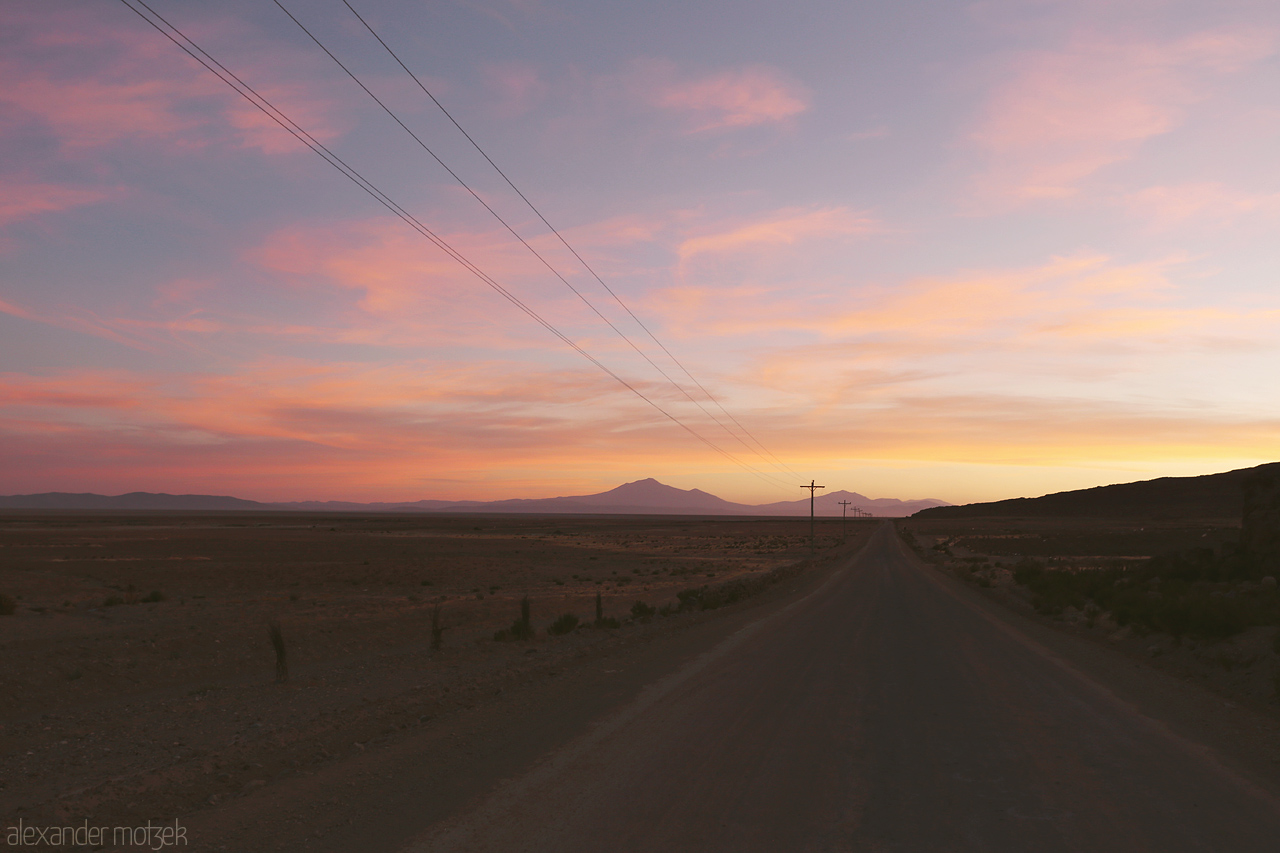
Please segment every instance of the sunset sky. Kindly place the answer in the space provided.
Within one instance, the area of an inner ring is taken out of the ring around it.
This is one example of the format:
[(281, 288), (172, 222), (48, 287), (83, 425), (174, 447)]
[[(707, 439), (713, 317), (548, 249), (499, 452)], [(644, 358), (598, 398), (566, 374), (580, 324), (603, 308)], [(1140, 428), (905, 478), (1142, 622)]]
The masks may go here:
[[(677, 359), (787, 470), (717, 425), (598, 318), (400, 128), (270, 0), (147, 0), (148, 4), (602, 364), (749, 471), (676, 424), (503, 299), (185, 55), (120, 1), (7, 0), (0, 20), (0, 493), (168, 491), (275, 500), (493, 499), (591, 493), (644, 477), (749, 503), (804, 498), (801, 481), (883, 497), (988, 500), (1170, 475), (1206, 474), (1280, 459), (1280, 5), (1271, 0), (1072, 2), (1045, 0), (823, 2), (498, 0), (349, 0), (448, 110)], [(545, 227), (339, 0), (281, 2), (601, 312), (723, 423), (730, 422)]]

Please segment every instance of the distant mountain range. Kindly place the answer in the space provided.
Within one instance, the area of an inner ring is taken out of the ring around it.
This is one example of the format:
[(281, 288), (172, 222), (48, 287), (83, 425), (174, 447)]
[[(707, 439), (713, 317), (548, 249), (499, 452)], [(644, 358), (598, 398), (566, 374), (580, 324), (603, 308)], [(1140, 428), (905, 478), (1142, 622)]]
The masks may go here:
[(1034, 498), (1020, 498), (984, 503), (928, 508), (915, 513), (918, 518), (1023, 517), (1062, 517), (1179, 519), (1240, 519), (1243, 506), (1243, 482), (1252, 475), (1280, 471), (1280, 462), (1268, 464), (1216, 474), (1191, 477), (1171, 477), (1051, 494)]
[[(537, 499), (514, 499), (494, 501), (431, 501), (359, 503), (336, 501), (314, 501), (266, 503), (226, 496), (161, 494), (138, 492), (114, 496), (54, 492), (29, 495), (0, 496), (0, 509), (98, 510), (393, 512), (586, 514), (758, 515), (767, 516), (792, 516), (809, 514), (809, 498), (758, 505), (733, 503), (697, 489), (685, 490), (667, 486), (651, 478), (632, 482), (598, 494)], [(951, 505), (936, 499), (913, 500), (871, 499), (856, 493), (842, 490), (816, 496), (814, 504), (815, 514), (826, 517), (842, 515), (841, 500), (848, 500), (851, 514), (854, 508), (878, 517), (903, 517), (927, 508)]]

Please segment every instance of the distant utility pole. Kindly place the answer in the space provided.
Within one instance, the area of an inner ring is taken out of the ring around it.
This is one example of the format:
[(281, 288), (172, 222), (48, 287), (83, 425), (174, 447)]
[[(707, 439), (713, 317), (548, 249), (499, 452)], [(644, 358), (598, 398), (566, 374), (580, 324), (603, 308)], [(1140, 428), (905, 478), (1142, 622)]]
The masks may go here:
[[(842, 543), (847, 536), (847, 510), (851, 502), (847, 500), (843, 500), (838, 503), (842, 506)], [(855, 518), (856, 516), (856, 509), (855, 511)]]
[(816, 481), (812, 480), (810, 485), (800, 487), (809, 489), (811, 493), (811, 522), (810, 545), (811, 557), (815, 551), (814, 516), (814, 496), (817, 489), (827, 488), (822, 485), (815, 485)]

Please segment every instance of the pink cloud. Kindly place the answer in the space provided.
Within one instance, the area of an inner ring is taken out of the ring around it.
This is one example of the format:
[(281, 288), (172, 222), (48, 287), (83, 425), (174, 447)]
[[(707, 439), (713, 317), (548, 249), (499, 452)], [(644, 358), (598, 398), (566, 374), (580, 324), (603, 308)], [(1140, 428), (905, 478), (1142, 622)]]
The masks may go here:
[(1207, 346), (1216, 335), (1260, 347), (1280, 335), (1280, 309), (1187, 305), (1168, 274), (1182, 259), (1121, 265), (1104, 256), (1082, 255), (1052, 259), (1042, 266), (1012, 270), (981, 270), (944, 277), (919, 278), (889, 287), (833, 283), (829, 292), (800, 293), (789, 287), (742, 284), (731, 286), (684, 285), (670, 289), (652, 303), (677, 328), (685, 317), (699, 317), (699, 330), (727, 338), (794, 331), (821, 336), (820, 348), (840, 343), (901, 365), (954, 353), (1040, 351), (1076, 352), (1080, 347), (1145, 347), (1185, 349), (1190, 346)]
[(1235, 72), (1271, 54), (1275, 38), (1268, 31), (1220, 30), (1163, 43), (1122, 41), (1091, 35), (1078, 35), (1063, 51), (1025, 55), (1008, 82), (996, 88), (971, 139), (990, 156), (991, 166), (981, 178), (983, 192), (1014, 199), (1059, 198), (1074, 194), (1080, 181), (1104, 167), (1131, 157), (1146, 140), (1173, 130), (1183, 121), (1189, 107), (1208, 96), (1210, 79)]
[(697, 133), (720, 129), (742, 128), (783, 122), (805, 112), (809, 106), (809, 94), (804, 87), (787, 79), (779, 70), (766, 66), (753, 66), (721, 72), (694, 79), (674, 80), (675, 70), (667, 64), (652, 63), (643, 69), (641, 86), (646, 99), (659, 108), (686, 116), (691, 123), (690, 131)]
[[(385, 219), (291, 227), (276, 231), (247, 258), (289, 285), (325, 298), (333, 319), (332, 327), (280, 324), (276, 334), (318, 339), (403, 346), (480, 345), (499, 348), (547, 346), (549, 334), (465, 268), (397, 220)], [(441, 235), (457, 250), (568, 335), (598, 352), (622, 345), (579, 298), (506, 231), (453, 231)], [(641, 218), (582, 226), (566, 231), (606, 276), (626, 263), (594, 252), (592, 246), (626, 247), (652, 233), (653, 224)], [(528, 241), (596, 306), (608, 307), (609, 298), (554, 236), (544, 234)]]
[(869, 214), (844, 207), (787, 208), (766, 212), (754, 217), (707, 223), (704, 215), (678, 222), (669, 242), (676, 258), (672, 277), (681, 284), (657, 292), (649, 301), (653, 310), (667, 318), (668, 327), (683, 334), (695, 334), (698, 327), (722, 329), (735, 324), (739, 306), (760, 305), (785, 292), (787, 306), (780, 314), (766, 307), (758, 318), (761, 330), (774, 322), (785, 324), (793, 313), (824, 310), (815, 306), (826, 303), (832, 263), (842, 264), (852, 240), (885, 233), (887, 229)]
[(146, 341), (129, 334), (123, 327), (127, 324), (103, 320), (90, 312), (80, 311), (52, 310), (36, 311), (0, 300), (0, 312), (26, 320), (86, 334), (108, 340), (135, 349), (150, 351), (154, 348)]
[[(388, 319), (403, 318), (407, 312), (434, 312), (438, 318), (455, 313), (453, 306), (472, 301), (478, 293), (489, 293), (486, 285), (441, 250), (397, 220), (388, 218), (323, 226), (288, 227), (274, 232), (250, 258), (271, 271), (285, 274), (299, 286), (313, 287), (317, 282), (358, 294), (358, 307), (368, 314)], [(467, 257), (475, 259), (486, 273), (510, 285), (512, 275), (529, 275), (537, 261), (505, 232), (453, 233), (442, 236)]]
[(485, 77), (488, 88), (496, 95), (497, 101), (494, 107), (499, 114), (506, 117), (513, 117), (526, 114), (539, 104), (548, 95), (549, 87), (541, 78), (536, 69), (526, 65), (510, 63), (501, 65), (492, 65), (486, 68)]
[(13, 76), (0, 97), (4, 101), (42, 119), (53, 131), (64, 146), (76, 148), (104, 145), (125, 139), (144, 137), (170, 138), (197, 128), (203, 123), (197, 117), (180, 114), (175, 108), (175, 101), (189, 97), (193, 81), (166, 79), (137, 80), (128, 82), (108, 82), (96, 80), (54, 80), (42, 75)]
[(0, 226), (43, 214), (58, 212), (96, 203), (109, 197), (109, 192), (98, 189), (79, 188), (48, 183), (7, 181), (0, 179)]
[[(91, 13), (65, 13), (46, 16), (19, 16), (13, 25), (33, 49), (0, 63), (5, 86), (0, 89), (0, 102), (16, 109), (16, 116), (35, 117), (55, 135), (65, 152), (140, 140), (163, 140), (177, 147), (202, 148), (218, 142), (275, 153), (301, 151), (301, 146), (260, 112), (139, 20), (102, 19)], [(321, 140), (337, 136), (333, 105), (310, 84), (279, 82), (289, 72), (275, 52), (249, 66), (232, 68)], [(208, 22), (193, 28), (216, 43), (228, 25)], [(75, 64), (66, 60), (67, 50), (75, 50)], [(242, 41), (249, 35), (238, 31), (233, 35)]]
[(1280, 213), (1280, 193), (1255, 193), (1231, 188), (1220, 182), (1199, 182), (1175, 185), (1149, 187), (1125, 196), (1122, 203), (1133, 215), (1143, 220), (1154, 230), (1168, 230), (1191, 224), (1223, 227), (1250, 216), (1274, 217)]
[(872, 218), (844, 207), (833, 207), (810, 210), (791, 208), (772, 212), (755, 220), (737, 224), (728, 228), (689, 237), (680, 243), (677, 253), (682, 263), (698, 255), (710, 254), (735, 253), (745, 251), (768, 251), (771, 247), (791, 246), (804, 241), (867, 235), (881, 231), (881, 226)]

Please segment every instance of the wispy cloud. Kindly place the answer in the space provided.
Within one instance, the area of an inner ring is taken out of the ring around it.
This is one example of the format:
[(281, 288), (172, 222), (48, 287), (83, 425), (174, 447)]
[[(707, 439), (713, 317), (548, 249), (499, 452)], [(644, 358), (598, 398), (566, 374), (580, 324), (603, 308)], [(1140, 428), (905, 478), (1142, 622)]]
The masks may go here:
[(1104, 167), (1131, 157), (1147, 139), (1170, 132), (1181, 124), (1191, 106), (1206, 96), (1214, 79), (1239, 70), (1273, 53), (1274, 35), (1264, 30), (1225, 29), (1204, 32), (1173, 41), (1128, 41), (1092, 33), (1079, 33), (1062, 50), (1024, 55), (1011, 70), (1009, 80), (996, 88), (971, 139), (989, 156), (990, 166), (980, 178), (981, 194), (1015, 200), (1067, 197), (1077, 192), (1081, 181)]
[[(6, 82), (0, 93), (9, 126), (34, 120), (53, 135), (64, 154), (82, 154), (85, 150), (126, 143), (163, 142), (173, 151), (198, 150), (217, 144), (256, 149), (271, 154), (301, 150), (299, 145), (272, 121), (142, 23), (126, 19), (124, 24), (105, 17), (90, 29), (80, 17), (56, 13), (49, 17), (18, 14), (11, 25), (23, 35), (24, 48), (0, 64), (0, 74)], [(279, 79), (288, 66), (269, 57), (257, 59), (254, 66), (234, 69), (318, 138), (331, 139), (339, 133), (333, 103), (312, 84)], [(68, 63), (66, 50), (74, 49), (77, 61)]]
[(766, 251), (777, 246), (793, 246), (804, 241), (851, 237), (875, 233), (883, 230), (882, 226), (869, 216), (842, 206), (812, 210), (783, 209), (750, 221), (733, 224), (726, 229), (696, 234), (680, 242), (677, 253), (682, 263), (698, 255), (748, 251)]
[(58, 212), (97, 203), (109, 197), (111, 192), (101, 189), (60, 185), (52, 183), (19, 181), (0, 179), (0, 226), (43, 214)]
[(1167, 231), (1191, 225), (1221, 228), (1251, 217), (1264, 217), (1273, 219), (1280, 214), (1280, 193), (1260, 193), (1231, 187), (1221, 182), (1211, 181), (1149, 187), (1127, 194), (1122, 200), (1125, 208), (1134, 216), (1142, 221), (1152, 230)]
[(778, 69), (762, 65), (723, 70), (702, 76), (681, 76), (673, 65), (663, 62), (649, 62), (638, 66), (637, 83), (643, 97), (656, 107), (683, 116), (688, 123), (688, 132), (701, 133), (716, 130), (741, 128), (785, 122), (808, 110), (810, 97), (806, 88), (790, 79)]
[(863, 358), (873, 355), (901, 360), (903, 368), (918, 357), (943, 358), (953, 354), (985, 352), (1000, 360), (1017, 351), (1058, 351), (1067, 356), (1088, 350), (1149, 348), (1181, 350), (1225, 337), (1261, 345), (1280, 332), (1280, 304), (1267, 311), (1254, 304), (1236, 306), (1189, 303), (1169, 275), (1185, 261), (1179, 258), (1139, 264), (1119, 264), (1104, 256), (1087, 254), (1054, 258), (1041, 266), (1010, 270), (980, 270), (943, 277), (920, 277), (890, 286), (834, 282), (798, 295), (787, 287), (682, 285), (671, 289), (652, 302), (673, 324), (690, 315), (702, 318), (702, 328), (727, 338), (788, 330), (818, 335), (824, 347), (842, 340)]

